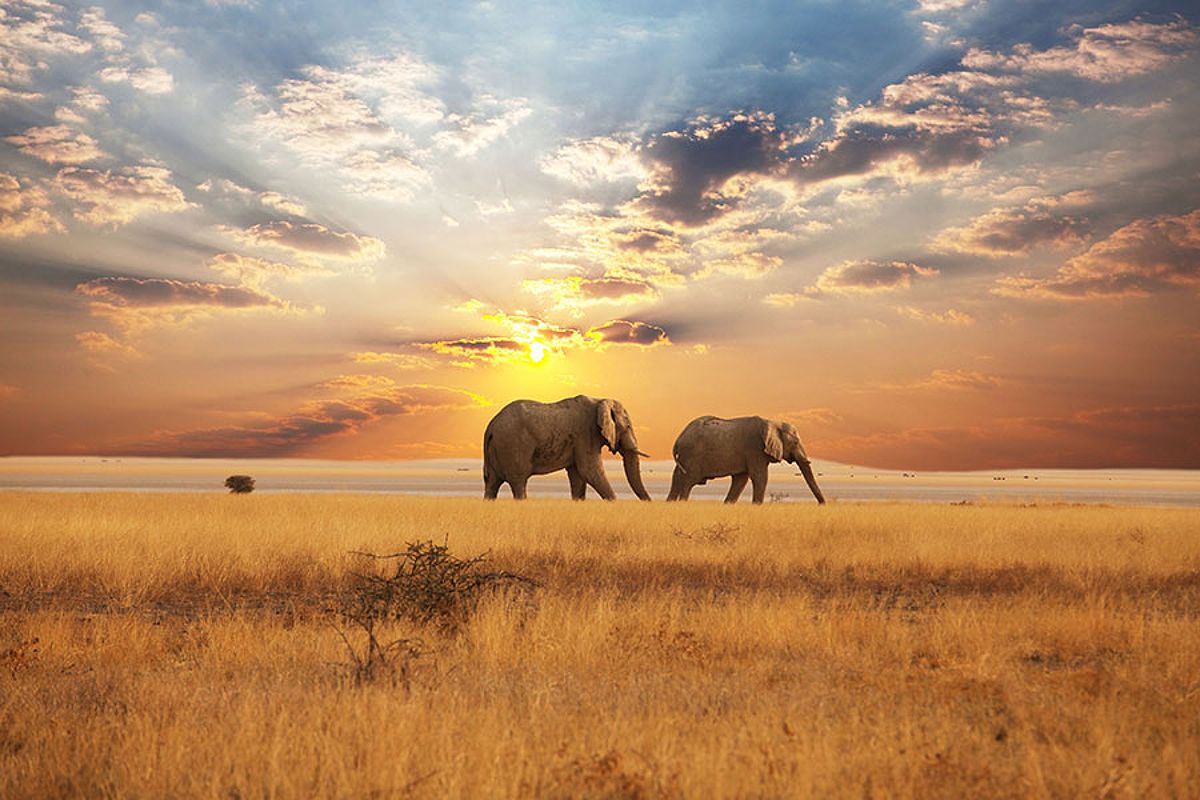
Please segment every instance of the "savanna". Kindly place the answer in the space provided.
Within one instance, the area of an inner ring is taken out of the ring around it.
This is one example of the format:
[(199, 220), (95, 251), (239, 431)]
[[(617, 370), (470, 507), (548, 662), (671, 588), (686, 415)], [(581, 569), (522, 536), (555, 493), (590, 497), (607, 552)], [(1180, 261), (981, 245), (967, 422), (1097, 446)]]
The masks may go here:
[[(4, 492), (0, 497), (0, 792), (5, 797), (767, 797), (1187, 797), (1200, 784), (1200, 512), (1178, 509), (990, 505), (614, 503), (345, 495), (71, 494)], [(453, 618), (387, 617), (371, 631), (388, 649), (385, 662), (363, 670), (367, 634), (346, 613), (368, 576), (388, 575), (389, 555), (427, 541), (487, 572), (521, 577), (481, 592)]]

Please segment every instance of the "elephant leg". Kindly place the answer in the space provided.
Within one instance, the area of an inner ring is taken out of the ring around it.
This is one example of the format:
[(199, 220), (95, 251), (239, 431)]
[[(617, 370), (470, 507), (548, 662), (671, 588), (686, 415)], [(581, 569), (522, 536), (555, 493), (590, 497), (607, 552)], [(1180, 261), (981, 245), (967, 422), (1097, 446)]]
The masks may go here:
[(571, 496), (573, 500), (584, 500), (586, 496), (586, 489), (587, 485), (583, 478), (574, 466), (571, 465), (567, 467), (567, 473), (570, 485)]
[(752, 483), (752, 500), (754, 504), (762, 504), (765, 498), (768, 474), (767, 469), (764, 465), (761, 469), (755, 469), (750, 472), (750, 479)]
[(731, 504), (736, 503), (743, 491), (749, 479), (749, 473), (740, 473), (732, 476), (730, 488), (723, 502)]
[(500, 487), (504, 481), (496, 477), (492, 477), (485, 482), (484, 498), (487, 499), (492, 500), (496, 499)]
[(593, 465), (576, 466), (581, 476), (604, 500), (615, 500), (615, 493), (610, 484), (598, 458), (597, 463)]
[(514, 499), (519, 500), (526, 499), (526, 485), (528, 480), (528, 476), (516, 478), (510, 478), (508, 482)]

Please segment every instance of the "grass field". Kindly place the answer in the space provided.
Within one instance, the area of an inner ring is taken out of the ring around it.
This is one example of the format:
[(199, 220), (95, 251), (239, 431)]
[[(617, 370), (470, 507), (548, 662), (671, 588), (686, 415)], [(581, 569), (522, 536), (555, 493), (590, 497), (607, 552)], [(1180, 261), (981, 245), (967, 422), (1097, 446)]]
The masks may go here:
[[(654, 504), (296, 495), (55, 494), (0, 492), (0, 797), (784, 797), (1195, 797), (1200, 790), (1200, 511), (1087, 507)], [(371, 564), (350, 551), (390, 553), (418, 540), (433, 540), (463, 558), (489, 551), (488, 566), (536, 579), (538, 588), (489, 594), (457, 628), (395, 620), (379, 636), (410, 639), (415, 647), (368, 677), (356, 675), (351, 648), (362, 654), (365, 640), (339, 613)]]

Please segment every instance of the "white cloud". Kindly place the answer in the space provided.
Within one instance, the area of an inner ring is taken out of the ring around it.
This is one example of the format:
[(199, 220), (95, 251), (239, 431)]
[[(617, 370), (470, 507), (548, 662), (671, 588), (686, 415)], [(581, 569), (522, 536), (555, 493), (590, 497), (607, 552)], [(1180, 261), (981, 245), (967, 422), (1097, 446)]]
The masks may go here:
[(445, 122), (453, 127), (434, 134), (433, 141), (436, 147), (448, 150), (461, 157), (469, 157), (477, 154), (504, 136), (514, 127), (533, 113), (525, 98), (502, 100), (484, 94), (477, 103), (478, 109), (466, 115), (454, 114), (447, 115)]
[(172, 181), (172, 173), (165, 168), (142, 165), (120, 170), (99, 170), (76, 167), (68, 167), (59, 171), (54, 180), (54, 186), (58, 191), (82, 205), (73, 212), (76, 218), (93, 225), (119, 225), (127, 223), (144, 214), (153, 212), (170, 213), (181, 211), (190, 207), (183, 193)]
[(1181, 18), (1159, 24), (1136, 19), (1126, 22), (1085, 28), (1076, 25), (1070, 30), (1073, 40), (1071, 44), (1039, 50), (1028, 44), (1017, 44), (1007, 54), (972, 48), (963, 58), (962, 63), (970, 68), (1029, 73), (1065, 73), (1100, 82), (1109, 83), (1156, 70), (1181, 57), (1196, 43), (1197, 34), (1187, 21)]
[(9, 142), (26, 154), (51, 164), (80, 164), (107, 156), (90, 136), (65, 125), (28, 128), (24, 133), (5, 137), (5, 141)]
[(581, 186), (630, 179), (640, 181), (648, 176), (648, 171), (638, 156), (638, 147), (635, 142), (612, 136), (600, 136), (569, 142), (540, 161), (542, 172)]
[(5, 173), (0, 173), (0, 239), (17, 239), (53, 231), (62, 232), (66, 228), (51, 214), (49, 197), (44, 189), (27, 181), (23, 182), (15, 176)]

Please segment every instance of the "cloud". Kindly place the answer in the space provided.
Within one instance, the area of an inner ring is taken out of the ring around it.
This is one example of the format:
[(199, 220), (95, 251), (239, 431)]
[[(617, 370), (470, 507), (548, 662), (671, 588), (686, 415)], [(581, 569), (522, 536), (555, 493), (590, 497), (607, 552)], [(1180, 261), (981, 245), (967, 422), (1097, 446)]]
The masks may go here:
[(79, 29), (90, 34), (92, 42), (101, 49), (109, 53), (124, 51), (125, 34), (106, 18), (103, 11), (100, 7), (92, 6), (80, 12)]
[(671, 344), (665, 329), (647, 323), (617, 319), (589, 328), (584, 335), (602, 346), (612, 344), (625, 344), (649, 347), (661, 344)]
[(277, 278), (290, 281), (303, 280), (311, 277), (332, 275), (333, 271), (311, 264), (299, 266), (227, 252), (215, 255), (206, 262), (208, 266), (218, 272), (235, 279), (242, 285), (259, 289), (269, 280)]
[(0, 86), (0, 103), (7, 101), (14, 101), (27, 103), (40, 100), (44, 97), (41, 93), (16, 90), (4, 86)]
[(434, 362), (427, 358), (414, 354), (408, 353), (362, 351), (352, 353), (350, 357), (355, 363), (372, 364), (385, 364), (397, 369), (426, 369), (434, 366)]
[(251, 86), (244, 87), (243, 104), (255, 110), (254, 129), (259, 136), (281, 141), (305, 162), (334, 170), (347, 191), (405, 202), (430, 183), (430, 174), (411, 157), (415, 146), (410, 136), (394, 127), (388, 120), (424, 125), (442, 119), (445, 111), (441, 101), (417, 88), (434, 77), (437, 71), (410, 54), (401, 52), (386, 58), (358, 57), (342, 70), (310, 65), (301, 69), (302, 78), (287, 79), (276, 86), (272, 97)]
[(828, 408), (822, 407), (782, 412), (779, 416), (787, 420), (804, 425), (827, 426), (844, 420), (842, 415)]
[(976, 371), (956, 369), (934, 369), (927, 378), (903, 388), (922, 389), (942, 389), (958, 391), (985, 391), (999, 387), (1003, 382), (1000, 378)]
[(1077, 246), (1085, 241), (1090, 230), (1090, 223), (1086, 218), (1064, 213), (1064, 208), (1081, 204), (1091, 199), (1087, 192), (1078, 192), (1061, 198), (1042, 198), (1031, 200), (1022, 207), (994, 209), (976, 218), (964, 226), (945, 229), (932, 240), (931, 247), (938, 251), (967, 253), (991, 258), (1024, 255), (1037, 248), (1045, 246), (1062, 249)]
[(83, 205), (74, 211), (74, 217), (93, 225), (119, 225), (127, 223), (141, 215), (154, 212), (169, 213), (181, 211), (190, 207), (182, 192), (171, 182), (172, 172), (160, 167), (136, 166), (119, 171), (71, 167), (61, 168), (54, 180), (54, 186), (61, 193)]
[(415, 345), (434, 353), (451, 357), (451, 365), (468, 368), (478, 365), (492, 365), (502, 363), (531, 361), (532, 342), (523, 342), (507, 337), (487, 336), (489, 337), (468, 337), (419, 343)]
[(789, 138), (775, 127), (774, 115), (759, 112), (751, 114), (739, 113), (724, 119), (702, 117), (695, 120), (685, 130), (664, 132), (645, 146), (644, 157), (652, 172), (646, 182), (648, 190), (637, 199), (638, 205), (653, 217), (669, 222), (694, 227), (710, 222), (735, 206), (743, 191), (732, 179), (741, 176), (764, 175), (774, 172), (781, 164), (781, 153), (789, 144)]
[(814, 186), (833, 180), (887, 177), (902, 183), (935, 179), (972, 166), (1005, 140), (1007, 128), (1052, 126), (1056, 116), (1048, 100), (1019, 91), (1015, 77), (960, 70), (939, 74), (918, 73), (883, 88), (877, 101), (843, 109), (834, 115), (835, 134), (789, 164), (788, 176), (801, 187)]
[(717, 259), (706, 261), (701, 269), (692, 276), (696, 279), (703, 279), (719, 274), (748, 279), (759, 279), (776, 270), (783, 262), (781, 258), (774, 256), (769, 256), (759, 252), (739, 253), (729, 258)]
[(273, 191), (260, 192), (258, 196), (259, 201), (265, 206), (282, 212), (296, 216), (303, 216), (306, 212), (305, 207), (298, 201), (294, 199)]
[(379, 151), (364, 149), (357, 152), (348, 154), (341, 160), (340, 171), (344, 180), (344, 188), (351, 193), (368, 195), (388, 200), (407, 201), (416, 196), (421, 189), (430, 185), (432, 179), (426, 169), (398, 151)]
[(771, 293), (764, 296), (763, 301), (765, 304), (780, 308), (792, 307), (805, 300), (813, 300), (813, 295), (801, 292), (780, 292), (778, 293)]
[(120, 341), (105, 333), (96, 331), (85, 331), (75, 335), (76, 342), (86, 353), (96, 359), (94, 363), (98, 366), (105, 366), (115, 359), (126, 359), (135, 357), (139, 355), (136, 348), (124, 341)]
[(128, 36), (105, 16), (103, 9), (93, 5), (80, 11), (79, 30), (87, 34), (91, 42), (103, 55), (103, 62), (107, 65), (97, 71), (98, 78), (109, 83), (127, 83), (140, 91), (150, 94), (166, 94), (174, 90), (174, 78), (169, 72), (157, 64), (155, 53), (163, 47), (159, 42), (140, 42), (137, 47), (131, 49), (126, 47)]
[(577, 276), (570, 276), (562, 278), (546, 278), (522, 281), (522, 288), (533, 295), (549, 299), (549, 308), (568, 309), (578, 311), (585, 307), (603, 303), (624, 304), (648, 302), (658, 297), (658, 292), (653, 285), (642, 279), (614, 277), (588, 278)]
[(881, 132), (861, 130), (849, 130), (824, 143), (813, 152), (799, 159), (791, 169), (791, 176), (799, 184), (815, 184), (840, 178), (861, 178), (883, 175), (902, 181), (942, 177), (957, 169), (976, 164), (994, 145), (994, 140), (990, 135), (968, 130), (942, 132), (919, 127)]
[(96, 279), (76, 285), (76, 293), (87, 299), (90, 315), (109, 321), (121, 335), (120, 340), (99, 332), (89, 332), (76, 337), (82, 347), (94, 354), (114, 353), (129, 354), (135, 352), (134, 342), (149, 330), (158, 327), (177, 327), (218, 314), (259, 313), (263, 311), (277, 313), (297, 313), (304, 311), (257, 288), (208, 282), (153, 278), (144, 279), (117, 276)]
[(1090, 247), (1087, 251), (1070, 259), (1048, 278), (1035, 278), (1023, 274), (1000, 278), (993, 292), (1005, 296), (1062, 300), (1076, 300), (1147, 296), (1153, 293), (1200, 286), (1200, 208), (1179, 216), (1167, 215), (1131, 222)]
[(66, 229), (49, 211), (50, 201), (46, 191), (26, 180), (24, 184), (15, 176), (0, 172), (0, 239), (19, 239), (27, 236), (52, 232), (61, 232)]
[(540, 167), (547, 174), (581, 186), (625, 180), (641, 181), (647, 177), (648, 171), (638, 154), (639, 146), (631, 140), (613, 136), (598, 136), (569, 142), (541, 160)]
[(247, 96), (251, 102), (269, 105), (255, 117), (256, 126), (261, 133), (277, 138), (302, 155), (324, 161), (331, 155), (343, 156), (362, 148), (378, 147), (398, 138), (394, 130), (380, 119), (365, 101), (355, 95), (338, 72), (310, 65), (302, 70), (306, 79), (286, 79), (275, 88), (275, 102), (272, 106), (265, 96), (252, 92)]
[(301, 200), (273, 191), (257, 191), (226, 178), (209, 178), (196, 185), (196, 189), (207, 194), (211, 194), (225, 201), (239, 202), (251, 208), (255, 202), (262, 208), (285, 213), (293, 216), (302, 217), (307, 213)]
[(65, 10), (60, 6), (38, 0), (12, 0), (5, 4), (0, 19), (0, 83), (26, 85), (31, 82), (34, 72), (48, 69), (47, 57), (58, 55), (76, 55), (88, 52), (93, 47), (90, 43), (64, 30), (66, 21), (59, 16)]
[(473, 408), (490, 405), (490, 400), (464, 390), (426, 384), (398, 385), (385, 378), (374, 377), (366, 382), (335, 379), (313, 388), (320, 390), (333, 390), (341, 396), (307, 401), (294, 411), (277, 417), (263, 424), (232, 426), (177, 432), (161, 431), (150, 440), (137, 445), (129, 451), (145, 455), (169, 455), (187, 457), (281, 457), (302, 455), (321, 443), (335, 437), (354, 435), (383, 419)]
[(95, 114), (103, 110), (109, 103), (106, 96), (89, 87), (76, 86), (69, 88), (74, 98), (68, 105), (58, 107), (55, 111), (55, 117), (59, 122), (76, 125), (82, 125), (88, 122), (87, 115)]
[(70, 87), (73, 98), (71, 105), (82, 112), (96, 113), (108, 106), (109, 102), (107, 97), (94, 89), (84, 86)]
[(617, 209), (607, 209), (598, 204), (568, 201), (543, 220), (559, 239), (551, 246), (535, 247), (518, 253), (514, 258), (515, 263), (526, 263), (541, 269), (566, 269), (609, 277), (642, 279), (657, 286), (683, 283), (684, 279), (676, 270), (684, 267), (692, 257), (682, 240), (680, 233), (646, 216), (627, 204)]
[(938, 275), (938, 270), (907, 262), (896, 261), (852, 260), (827, 268), (817, 279), (814, 285), (804, 291), (815, 296), (826, 294), (846, 295), (883, 293), (909, 288), (915, 278), (925, 278)]
[(250, 245), (274, 248), (298, 254), (350, 261), (368, 261), (382, 257), (386, 251), (383, 242), (375, 238), (346, 231), (336, 231), (318, 223), (298, 223), (285, 220), (277, 220), (253, 225), (243, 230), (230, 229), (230, 233), (241, 242)]
[(76, 291), (94, 302), (124, 308), (175, 307), (202, 307), (211, 306), (232, 309), (256, 307), (283, 307), (287, 305), (278, 299), (249, 287), (202, 282), (152, 278), (146, 279), (119, 277), (103, 277), (77, 285)]
[(821, 444), (823, 454), (840, 461), (896, 469), (964, 470), (1019, 468), (1200, 468), (1200, 404), (1181, 404), (1154, 406), (1118, 406), (1086, 410), (1071, 415), (990, 419), (984, 426), (917, 428), (903, 431), (833, 438)]
[(89, 136), (64, 125), (28, 128), (23, 134), (6, 136), (5, 141), (9, 142), (26, 154), (51, 164), (79, 164), (108, 156), (97, 145), (96, 141)]
[(549, 354), (562, 354), (572, 350), (603, 350), (612, 345), (652, 346), (671, 343), (663, 328), (639, 321), (614, 320), (586, 329), (558, 325), (532, 315), (495, 310), (487, 311), (485, 306), (471, 301), (464, 310), (482, 312), (483, 319), (504, 329), (504, 335), (470, 336), (414, 343), (415, 348), (450, 357), (452, 366), (465, 367), (511, 363), (538, 363)]
[(467, 115), (448, 114), (444, 122), (452, 127), (434, 134), (433, 141), (435, 147), (448, 150), (461, 157), (469, 157), (477, 154), (504, 136), (514, 127), (533, 113), (526, 98), (497, 99), (489, 95), (483, 95), (477, 100), (478, 109)]
[(943, 312), (929, 311), (912, 306), (896, 306), (895, 310), (903, 316), (919, 322), (955, 326), (968, 326), (975, 324), (975, 319), (971, 314), (950, 308)]
[(963, 65), (977, 69), (1025, 73), (1064, 73), (1099, 82), (1110, 83), (1153, 71), (1185, 56), (1197, 40), (1196, 32), (1185, 19), (1179, 18), (1159, 25), (1136, 18), (1127, 22), (1090, 27), (1073, 26), (1070, 30), (1072, 43), (1039, 51), (1030, 44), (1018, 44), (1006, 54), (972, 48), (962, 58)]
[[(614, 207), (570, 201), (544, 220), (561, 238), (555, 245), (527, 250), (517, 260), (549, 268), (623, 275), (635, 274), (659, 286), (723, 274), (756, 279), (782, 264), (763, 249), (771, 238), (793, 238), (826, 232), (832, 224), (814, 211), (829, 200), (815, 200), (834, 183), (846, 198), (856, 185), (882, 187), (941, 180), (972, 169), (1020, 128), (1053, 128), (1073, 103), (1054, 101), (1023, 91), (1021, 77), (959, 69), (936, 75), (919, 73), (884, 87), (877, 100), (855, 106), (839, 103), (829, 124), (813, 118), (806, 126), (779, 126), (772, 114), (756, 111), (695, 118), (679, 130), (667, 130), (639, 141), (599, 137), (569, 144), (543, 162), (543, 168), (582, 186), (598, 181), (612, 163), (626, 165), (619, 172), (632, 174), (638, 161), (645, 173), (628, 200)], [(820, 140), (816, 134), (831, 126), (833, 131)]]
[(174, 88), (174, 80), (172, 75), (163, 68), (156, 66), (137, 68), (126, 66), (110, 66), (101, 70), (99, 76), (101, 80), (111, 83), (128, 83), (135, 88), (149, 94), (164, 94), (172, 92)]

